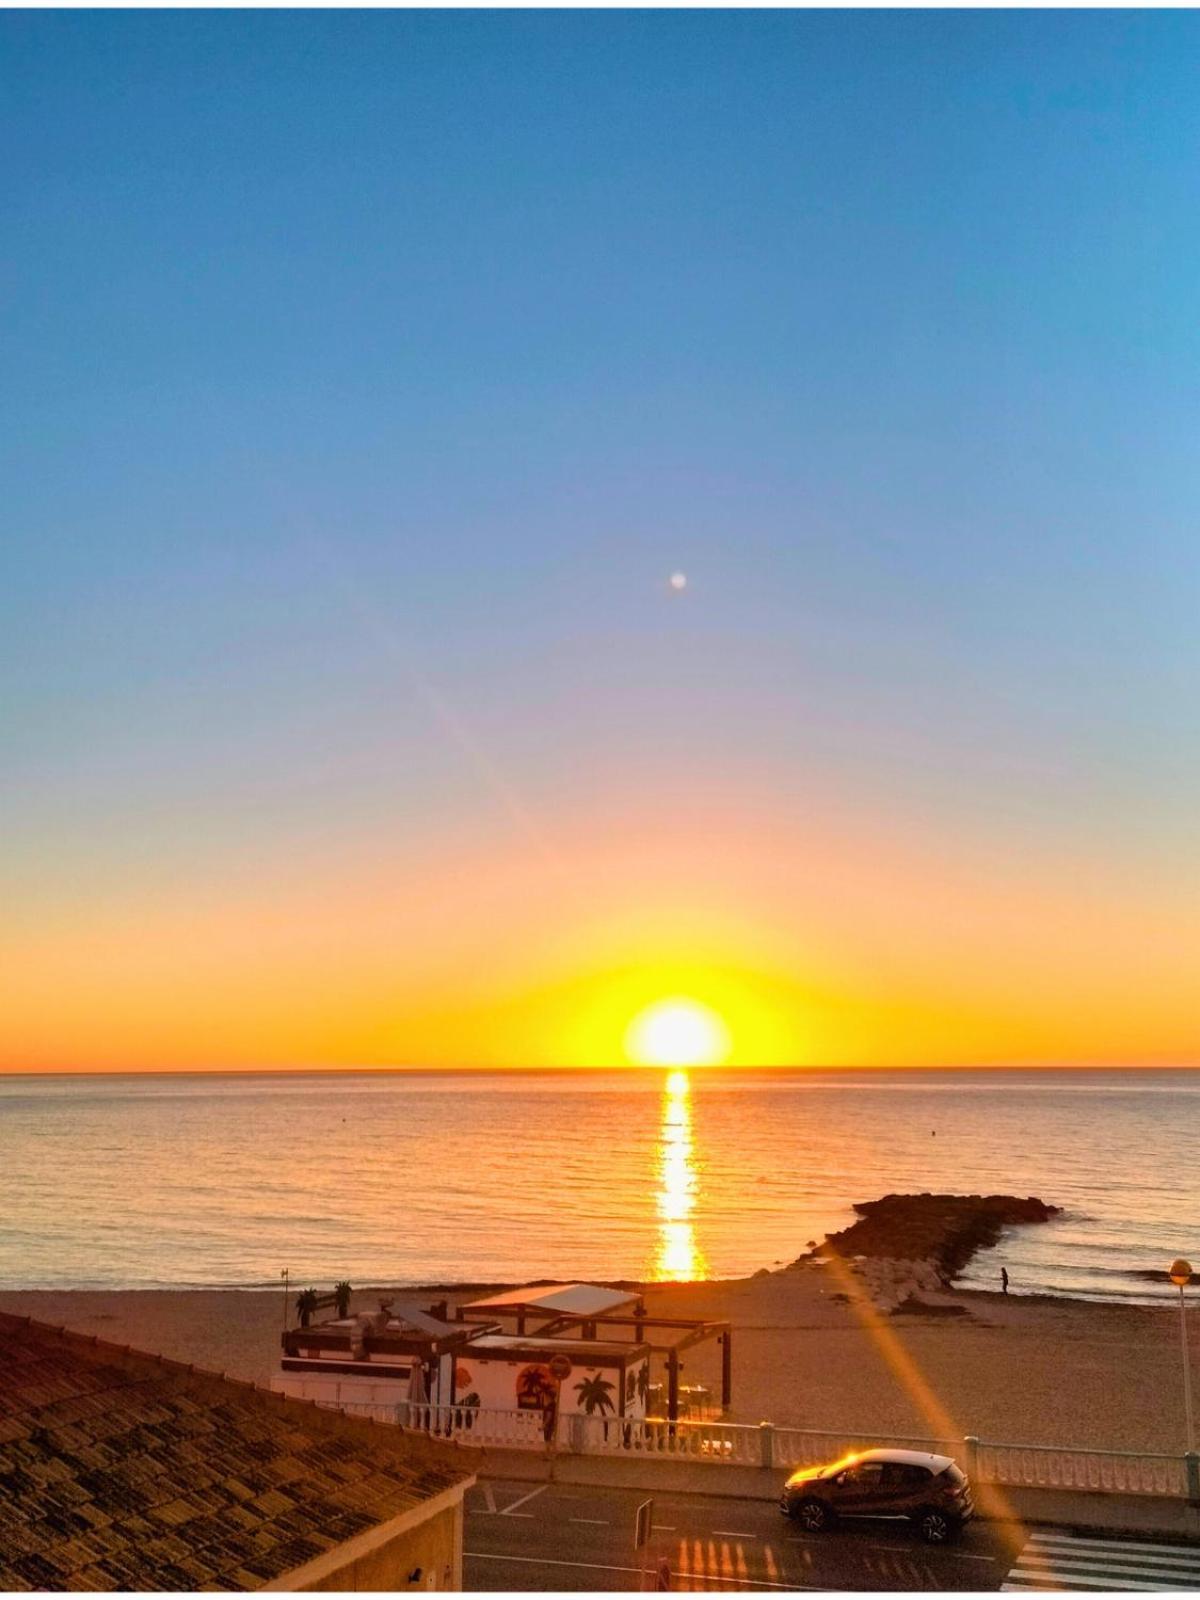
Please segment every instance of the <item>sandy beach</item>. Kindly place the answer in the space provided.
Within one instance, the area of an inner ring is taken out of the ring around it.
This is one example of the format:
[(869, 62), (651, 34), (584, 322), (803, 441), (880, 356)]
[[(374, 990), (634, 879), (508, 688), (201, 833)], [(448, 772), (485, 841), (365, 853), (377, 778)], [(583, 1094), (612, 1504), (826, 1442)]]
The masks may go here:
[[(923, 1313), (878, 1316), (836, 1296), (840, 1287), (825, 1268), (806, 1266), (735, 1280), (645, 1286), (651, 1314), (728, 1319), (734, 1329), (734, 1421), (925, 1435), (941, 1431), (930, 1420), (950, 1421), (954, 1432), (999, 1441), (1155, 1451), (1184, 1449), (1177, 1317), (1172, 1307), (1121, 1306), (951, 1290), (931, 1297)], [(264, 1383), (276, 1369), (284, 1300), (280, 1292), (149, 1290), (2, 1292), (0, 1308)], [(718, 1351), (702, 1345), (684, 1355), (684, 1382), (718, 1383)], [(354, 1309), (374, 1310), (382, 1289), (356, 1292)], [(425, 1305), (430, 1296), (408, 1288), (395, 1294)], [(919, 1398), (922, 1381), (933, 1401)]]

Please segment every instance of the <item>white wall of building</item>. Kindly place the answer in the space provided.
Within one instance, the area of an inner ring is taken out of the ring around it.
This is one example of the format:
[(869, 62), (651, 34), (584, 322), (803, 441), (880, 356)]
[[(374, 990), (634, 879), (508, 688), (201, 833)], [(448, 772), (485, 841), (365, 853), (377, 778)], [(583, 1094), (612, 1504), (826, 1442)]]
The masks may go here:
[[(473, 1393), (484, 1408), (520, 1409), (536, 1395), (539, 1385), (551, 1381), (544, 1362), (486, 1358), (468, 1350), (456, 1357), (456, 1400), (462, 1405)], [(574, 1365), (571, 1375), (561, 1383), (559, 1402), (560, 1415), (585, 1414), (612, 1416), (621, 1414), (620, 1391), (622, 1376), (619, 1365)], [(625, 1376), (626, 1391), (624, 1415), (633, 1419), (646, 1416), (645, 1380), (638, 1384), (639, 1367), (648, 1373), (648, 1361), (629, 1366)], [(519, 1387), (525, 1390), (524, 1402), (519, 1396)], [(610, 1402), (606, 1407), (601, 1403), (601, 1395)], [(587, 1409), (591, 1397), (593, 1410)]]
[(274, 1375), (271, 1380), (271, 1389), (295, 1398), (309, 1400), (328, 1405), (347, 1403), (385, 1405), (392, 1405), (410, 1398), (410, 1381), (406, 1378), (371, 1378), (354, 1374), (346, 1375), (286, 1371)]

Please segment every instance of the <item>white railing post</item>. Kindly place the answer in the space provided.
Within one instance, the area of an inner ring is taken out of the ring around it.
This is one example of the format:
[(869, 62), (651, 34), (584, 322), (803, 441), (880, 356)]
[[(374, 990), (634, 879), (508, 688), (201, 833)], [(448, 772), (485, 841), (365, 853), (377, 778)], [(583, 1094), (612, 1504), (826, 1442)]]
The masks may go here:
[(774, 1441), (775, 1431), (773, 1425), (764, 1420), (760, 1425), (759, 1431), (760, 1441), (760, 1463), (763, 1468), (769, 1469), (774, 1467)]
[(977, 1472), (978, 1454), (980, 1441), (976, 1436), (967, 1435), (964, 1439), (964, 1469), (968, 1477), (974, 1481)]

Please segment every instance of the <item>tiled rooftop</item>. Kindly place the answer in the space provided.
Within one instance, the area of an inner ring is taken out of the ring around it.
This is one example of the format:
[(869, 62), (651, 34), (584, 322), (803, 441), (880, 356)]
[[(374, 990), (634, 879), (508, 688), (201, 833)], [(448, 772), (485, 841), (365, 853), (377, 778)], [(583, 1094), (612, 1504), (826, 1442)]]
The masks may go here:
[(446, 1448), (192, 1368), (0, 1313), (0, 1590), (251, 1590), (282, 1576), (337, 1545), (447, 1489), (470, 1475)]

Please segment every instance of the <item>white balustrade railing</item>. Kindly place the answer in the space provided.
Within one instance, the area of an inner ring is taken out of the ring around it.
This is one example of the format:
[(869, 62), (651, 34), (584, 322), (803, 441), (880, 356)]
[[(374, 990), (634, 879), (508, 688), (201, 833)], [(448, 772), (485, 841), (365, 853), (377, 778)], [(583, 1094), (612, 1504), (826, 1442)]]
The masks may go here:
[[(883, 1436), (760, 1425), (574, 1415), (560, 1416), (555, 1444), (561, 1453), (635, 1457), (788, 1470), (831, 1461), (851, 1452), (876, 1447), (904, 1448), (953, 1455), (976, 1482), (1014, 1488), (1033, 1488), (1152, 1495), (1175, 1498), (1200, 1497), (1200, 1462), (1193, 1458), (1195, 1481), (1189, 1486), (1188, 1458), (1179, 1455), (1007, 1444), (978, 1440)], [(318, 1402), (344, 1411), (469, 1446), (537, 1450), (547, 1449), (541, 1411), (411, 1403), (372, 1403), (336, 1400)]]
[(453, 1439), (462, 1444), (530, 1449), (543, 1447), (546, 1443), (542, 1411), (451, 1405), (416, 1404), (409, 1402), (404, 1423), (408, 1428)]
[(855, 1434), (774, 1426), (771, 1453), (772, 1463), (778, 1467), (795, 1468), (820, 1465), (837, 1459), (849, 1453), (877, 1447), (899, 1448), (961, 1456), (963, 1452), (963, 1439), (943, 1440), (927, 1438)]
[(368, 1420), (393, 1424), (403, 1424), (402, 1409), (394, 1403), (378, 1403), (355, 1401), (342, 1401), (339, 1397), (338, 1398), (317, 1399), (313, 1402), (325, 1409), (337, 1410), (346, 1414)]
[(332, 1400), (317, 1402), (347, 1413), (397, 1425), (403, 1428), (468, 1445), (530, 1449), (543, 1448), (546, 1444), (542, 1413), (534, 1410), (506, 1410), (471, 1406), (408, 1402), (378, 1403)]
[(1188, 1491), (1186, 1457), (1163, 1454), (1124, 1453), (1052, 1447), (1008, 1445), (979, 1441), (975, 1453), (975, 1476), (981, 1480), (1011, 1487), (1036, 1487), (1184, 1497)]
[(760, 1429), (754, 1426), (680, 1420), (674, 1424), (661, 1419), (629, 1420), (581, 1416), (564, 1418), (563, 1424), (570, 1446), (584, 1453), (623, 1455), (651, 1455), (743, 1465), (761, 1465)]

